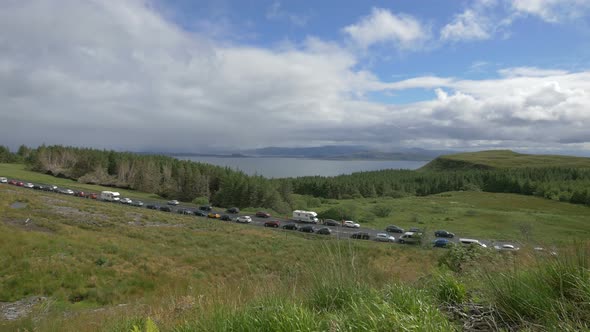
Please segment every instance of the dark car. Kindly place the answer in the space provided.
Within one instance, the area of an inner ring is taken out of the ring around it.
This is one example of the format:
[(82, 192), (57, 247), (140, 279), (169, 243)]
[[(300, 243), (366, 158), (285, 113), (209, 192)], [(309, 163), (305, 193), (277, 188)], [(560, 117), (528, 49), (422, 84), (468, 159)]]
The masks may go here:
[(166, 212), (170, 212), (173, 210), (168, 206), (162, 206), (158, 209), (161, 211)]
[(445, 230), (439, 230), (434, 232), (435, 236), (436, 237), (449, 238), (453, 238), (455, 235), (452, 233)]
[(160, 207), (157, 205), (152, 204), (148, 204), (146, 207), (147, 209), (158, 210), (159, 210)]
[(261, 211), (259, 211), (255, 213), (256, 218), (257, 217), (264, 218), (269, 218), (272, 216), (269, 213)]
[(330, 219), (326, 219), (324, 222), (324, 225), (329, 226), (341, 226), (341, 222), (339, 222), (335, 220)]
[(196, 216), (205, 217), (207, 216), (207, 213), (201, 210), (198, 210), (194, 211), (194, 213)]
[(175, 211), (179, 214), (188, 215), (192, 215), (193, 213), (193, 212), (187, 209), (183, 208), (182, 208)]
[[(141, 207), (145, 204), (141, 201), (139, 201), (135, 200), (130, 203), (131, 206), (140, 207)], [(89, 194), (88, 198), (92, 198), (92, 196), (93, 194)], [(96, 199), (96, 194), (94, 194), (94, 196)]]
[(393, 225), (390, 225), (386, 227), (385, 231), (389, 233), (404, 233), (404, 230), (401, 228), (397, 226)]
[(240, 212), (240, 209), (236, 207), (232, 207), (228, 209), (227, 208), (226, 212), (232, 214), (236, 214)]
[(82, 197), (84, 198), (86, 197), (86, 193), (82, 191), (76, 191), (74, 194), (74, 196), (78, 197)]
[(326, 227), (323, 227), (316, 231), (316, 234), (325, 235), (330, 235), (331, 233), (331, 229)]
[(33, 189), (38, 190), (44, 190), (45, 186), (37, 184), (36, 183), (33, 187)]
[(264, 227), (271, 227), (278, 228), (280, 225), (280, 221), (276, 220), (269, 220), (271, 221), (267, 221), (264, 223)]
[(209, 205), (203, 205), (205, 206), (201, 206), (200, 205), (199, 210), (204, 211), (211, 211), (212, 209), (213, 208)]
[(436, 247), (443, 248), (447, 248), (453, 245), (453, 244), (454, 243), (447, 239), (438, 239), (433, 242), (433, 246)]
[(304, 226), (299, 228), (298, 230), (302, 232), (309, 233), (313, 233), (315, 232), (315, 228), (313, 226), (309, 225), (308, 226)]
[(290, 230), (297, 230), (298, 228), (297, 224), (291, 223), (283, 226), (282, 227), (283, 229)]
[(225, 221), (230, 221), (233, 219), (228, 215), (222, 215), (220, 218), (220, 220)]
[(355, 239), (359, 239), (368, 240), (370, 239), (370, 235), (368, 233), (364, 232), (356, 232), (358, 233), (353, 233), (351, 236), (351, 238)]

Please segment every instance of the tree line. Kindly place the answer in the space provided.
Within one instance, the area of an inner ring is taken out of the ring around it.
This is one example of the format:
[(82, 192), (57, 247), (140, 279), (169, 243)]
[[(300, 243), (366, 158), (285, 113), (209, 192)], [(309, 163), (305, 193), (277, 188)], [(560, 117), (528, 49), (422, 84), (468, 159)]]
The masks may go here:
[(590, 169), (553, 167), (549, 168), (479, 169), (447, 171), (443, 170), (414, 171), (410, 170), (388, 170), (364, 172), (332, 177), (317, 176), (281, 179), (267, 179), (261, 176), (249, 176), (242, 172), (222, 167), (197, 162), (180, 160), (171, 157), (62, 146), (42, 146), (33, 149), (22, 145), (15, 154), (0, 145), (0, 162), (23, 162), (32, 170), (72, 179), (82, 182), (131, 189), (158, 194), (163, 197), (189, 201), (209, 202), (217, 206), (262, 207), (284, 212), (297, 208), (292, 201), (292, 194), (308, 195), (320, 198), (341, 199), (388, 197), (422, 196), (460, 190), (511, 193), (537, 196), (567, 202), (590, 205)]
[(527, 195), (533, 195), (545, 198), (578, 204), (590, 205), (590, 169), (550, 167), (551, 168), (485, 169), (478, 169), (454, 171), (430, 171), (388, 170), (363, 172), (333, 177), (314, 176), (283, 180), (289, 181), (294, 193), (319, 197), (339, 199), (370, 197), (384, 197), (423, 196), (450, 191), (481, 191), (499, 193), (511, 193)]

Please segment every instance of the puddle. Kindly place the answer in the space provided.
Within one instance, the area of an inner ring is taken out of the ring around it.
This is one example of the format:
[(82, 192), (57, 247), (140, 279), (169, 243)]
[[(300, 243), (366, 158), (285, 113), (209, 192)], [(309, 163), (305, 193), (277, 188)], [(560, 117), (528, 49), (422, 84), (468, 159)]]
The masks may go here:
[(10, 207), (15, 209), (19, 209), (27, 207), (27, 203), (23, 202), (15, 202), (11, 204)]

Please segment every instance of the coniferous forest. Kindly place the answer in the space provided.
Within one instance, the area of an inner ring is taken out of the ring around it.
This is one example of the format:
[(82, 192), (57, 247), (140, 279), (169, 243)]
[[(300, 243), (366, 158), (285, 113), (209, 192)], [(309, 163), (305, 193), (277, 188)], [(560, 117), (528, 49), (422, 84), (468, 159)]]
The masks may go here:
[(60, 146), (41, 146), (35, 149), (21, 146), (15, 154), (0, 146), (0, 162), (23, 162), (32, 170), (77, 180), (82, 183), (90, 183), (155, 193), (163, 197), (189, 201), (206, 198), (216, 206), (263, 207), (285, 212), (296, 207), (292, 206), (291, 194), (309, 195), (322, 198), (341, 199), (383, 197), (422, 196), (457, 190), (512, 193), (537, 196), (577, 204), (590, 205), (590, 169), (553, 167), (440, 170), (387, 170), (355, 173), (333, 177), (318, 176), (280, 179), (267, 179), (261, 176), (250, 176), (235, 170), (197, 162), (178, 160), (173, 157)]

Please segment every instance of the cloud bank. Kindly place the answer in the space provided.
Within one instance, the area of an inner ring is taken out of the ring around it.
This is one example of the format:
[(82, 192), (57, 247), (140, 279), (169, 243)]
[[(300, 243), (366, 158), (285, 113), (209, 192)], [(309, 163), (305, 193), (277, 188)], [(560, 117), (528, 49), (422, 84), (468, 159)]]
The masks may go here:
[[(142, 1), (90, 1), (64, 0), (59, 7), (48, 1), (9, 2), (0, 9), (0, 114), (2, 144), (63, 144), (134, 150), (204, 151), (221, 148), (247, 148), (274, 145), (364, 144), (381, 147), (404, 145), (437, 148), (472, 147), (558, 147), (565, 143), (586, 149), (590, 140), (590, 72), (571, 72), (538, 68), (505, 68), (495, 80), (463, 80), (451, 77), (425, 76), (399, 81), (382, 81), (370, 71), (359, 69), (359, 56), (343, 45), (310, 37), (297, 45), (275, 49), (222, 43), (183, 30), (162, 18), (156, 10)], [(382, 42), (392, 42), (405, 49), (423, 37), (424, 27), (411, 18), (373, 9), (372, 15), (344, 29), (364, 48)], [(425, 89), (433, 92), (430, 100), (400, 105), (376, 102), (368, 95), (404, 92), (408, 89)]]

